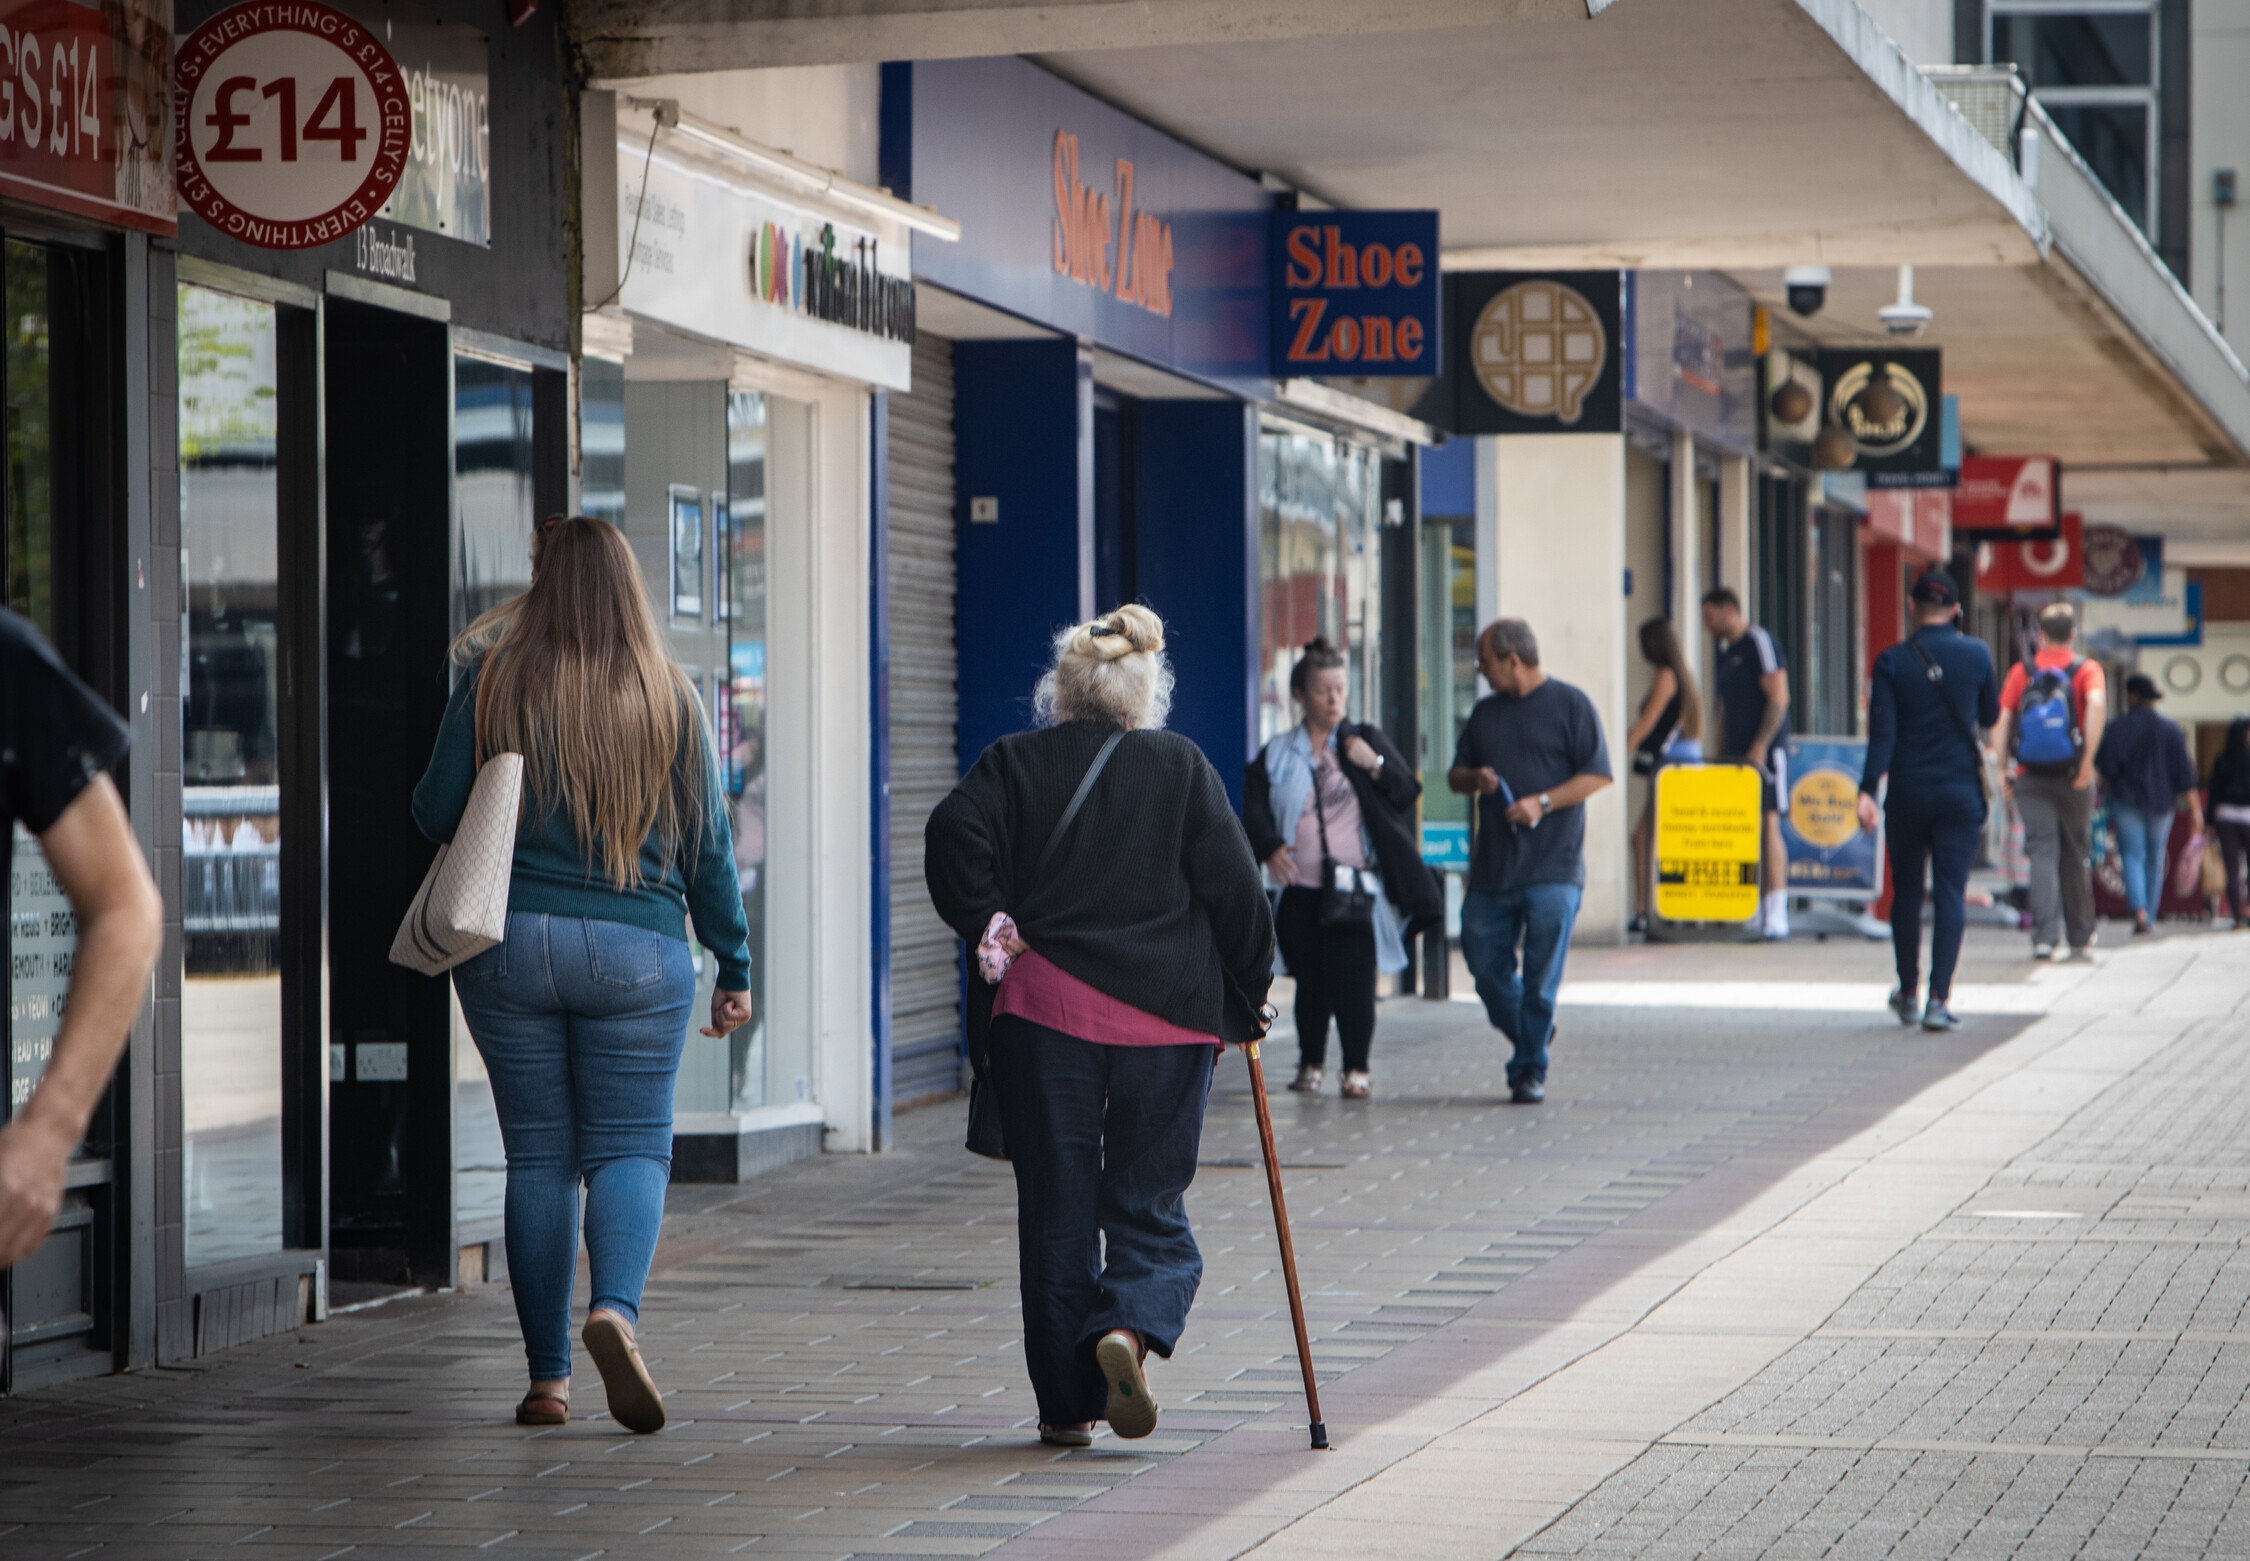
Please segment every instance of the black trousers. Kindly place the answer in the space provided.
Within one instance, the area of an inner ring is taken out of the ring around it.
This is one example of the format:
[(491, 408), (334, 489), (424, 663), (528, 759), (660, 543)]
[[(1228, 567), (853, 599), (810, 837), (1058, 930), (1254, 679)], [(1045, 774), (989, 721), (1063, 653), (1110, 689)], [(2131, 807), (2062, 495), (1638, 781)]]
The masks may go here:
[(1965, 930), (1965, 892), (1983, 822), (1983, 800), (1974, 793), (1942, 794), (1924, 799), (1901, 798), (1894, 792), (1886, 810), (1886, 837), (1893, 887), (1891, 922), (1898, 981), (1909, 992), (1917, 987), (1926, 870), (1933, 912), (1928, 996), (1941, 1002), (1948, 998)]
[(1294, 1010), (1302, 1066), (1323, 1067), (1327, 1056), (1329, 1024), (1333, 1018), (1341, 1043), (1345, 1069), (1368, 1070), (1376, 1016), (1376, 954), (1373, 927), (1354, 929), (1322, 928), (1318, 919), (1319, 891), (1294, 886), (1284, 889), (1276, 915), (1276, 938), (1296, 987)]

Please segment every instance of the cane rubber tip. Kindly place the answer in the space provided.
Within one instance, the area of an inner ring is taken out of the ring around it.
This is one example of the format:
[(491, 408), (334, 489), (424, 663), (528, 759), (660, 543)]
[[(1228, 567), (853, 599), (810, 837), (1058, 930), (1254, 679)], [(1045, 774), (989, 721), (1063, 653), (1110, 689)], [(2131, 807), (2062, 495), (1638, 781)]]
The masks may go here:
[(1316, 1421), (1310, 1424), (1311, 1444), (1312, 1450), (1332, 1450), (1324, 1423)]

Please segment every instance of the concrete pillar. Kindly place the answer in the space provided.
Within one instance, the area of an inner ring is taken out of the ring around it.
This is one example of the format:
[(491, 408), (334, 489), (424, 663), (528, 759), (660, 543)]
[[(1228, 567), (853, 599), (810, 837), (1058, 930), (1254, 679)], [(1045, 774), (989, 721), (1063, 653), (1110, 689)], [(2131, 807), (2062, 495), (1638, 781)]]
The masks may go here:
[(1707, 568), (1703, 555), (1705, 544), (1695, 467), (1695, 442), (1692, 434), (1682, 429), (1672, 432), (1669, 470), (1668, 519), (1671, 568), (1670, 614), (1675, 628), (1691, 646), (1699, 635), (1699, 609)]
[(1720, 460), (1719, 507), (1718, 582), (1735, 590), (1745, 604), (1746, 613), (1756, 622), (1753, 594), (1754, 567), (1752, 518), (1754, 482), (1750, 458), (1738, 456), (1722, 456)]
[[(1625, 445), (1623, 435), (1542, 434), (1483, 439), (1479, 463), (1479, 608), (1489, 587), (1497, 615), (1528, 620), (1539, 638), (1543, 669), (1586, 692), (1601, 718), (1616, 783), (1587, 803), (1586, 884), (1576, 938), (1590, 944), (1621, 943), (1631, 910), (1627, 756), (1619, 750), (1627, 725), (1628, 626), (1623, 581), (1626, 564)], [(1488, 530), (1496, 545), (1489, 556), (1480, 550)]]

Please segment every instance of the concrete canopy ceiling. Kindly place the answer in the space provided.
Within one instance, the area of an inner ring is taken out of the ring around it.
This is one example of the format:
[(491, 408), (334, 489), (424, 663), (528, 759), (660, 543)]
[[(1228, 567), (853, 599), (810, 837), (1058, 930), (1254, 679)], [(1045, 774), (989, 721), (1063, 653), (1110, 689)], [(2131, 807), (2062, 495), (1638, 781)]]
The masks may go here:
[(1679, 266), (2032, 263), (2039, 249), (2003, 196), (2005, 161), (1961, 121), (1847, 0), (1619, 0), (1595, 18), (1499, 19), (1480, 26), (1178, 46), (1048, 52), (1040, 60), (1060, 74), (1245, 169), (1271, 173), (1336, 206), (1440, 208), (1448, 258), (1483, 265)]

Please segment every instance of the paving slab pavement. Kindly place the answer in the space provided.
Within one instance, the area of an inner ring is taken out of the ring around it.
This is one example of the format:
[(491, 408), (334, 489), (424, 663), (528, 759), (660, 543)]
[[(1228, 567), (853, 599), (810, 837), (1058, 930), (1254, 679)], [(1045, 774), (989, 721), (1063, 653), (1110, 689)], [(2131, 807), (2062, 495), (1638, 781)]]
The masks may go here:
[[(1065, 1453), (1038, 1445), (1019, 1358), (1010, 1176), (960, 1153), (957, 1105), (906, 1115), (895, 1154), (800, 1164), (740, 1188), (674, 1188), (642, 1335), (674, 1420), (657, 1438), (626, 1437), (604, 1419), (588, 1372), (571, 1427), (528, 1433), (508, 1420), (523, 1366), (504, 1286), (398, 1302), (172, 1370), (105, 1379), (0, 1402), (0, 1556), (410, 1555), (1028, 1556), (1093, 1543), (1124, 1556), (1323, 1556), (1410, 1544), (1420, 1553), (1795, 1553), (1839, 1520), (1857, 1545), (1889, 1526), (1918, 1546), (1954, 1531), (1994, 1544), (2050, 1484), (2056, 1493), (2025, 1533), (2105, 1532), (2089, 1504), (2211, 1508), (2225, 1445), (2119, 1410), (2099, 1436), (2087, 1410), (1999, 1413), (2057, 1350), (2054, 1380), (2107, 1379), (2143, 1370), (2144, 1342), (2013, 1338), (2024, 1330), (2165, 1331), (2231, 1362), (2234, 1233), (2250, 1223), (2250, 1175), (2226, 1159), (2250, 1097), (2210, 1087), (2250, 978), (2250, 945), (2172, 938), (2083, 967), (2030, 968), (2016, 938), (1976, 934), (1963, 983), (1991, 995), (1956, 1036), (1902, 1032), (1879, 1007), (1887, 948), (1858, 944), (1580, 951), (1546, 1108), (1506, 1106), (1497, 1047), (1473, 1005), (1385, 1004), (1375, 1103), (1275, 1098), (1334, 1454), (1311, 1454), (1241, 1063), (1221, 1067), (1192, 1209), (1208, 1264), (1181, 1355), (1153, 1375), (1167, 1410), (1158, 1437)], [(2180, 1360), (2157, 1397), (2212, 1396), (2230, 1376)], [(1944, 1389), (1970, 1405), (1951, 1420), (1909, 1404), (1959, 1357)], [(2116, 1486), (2117, 1469), (2160, 1463), (2175, 1474)], [(2157, 1137), (2194, 1152), (2144, 1164)]]

